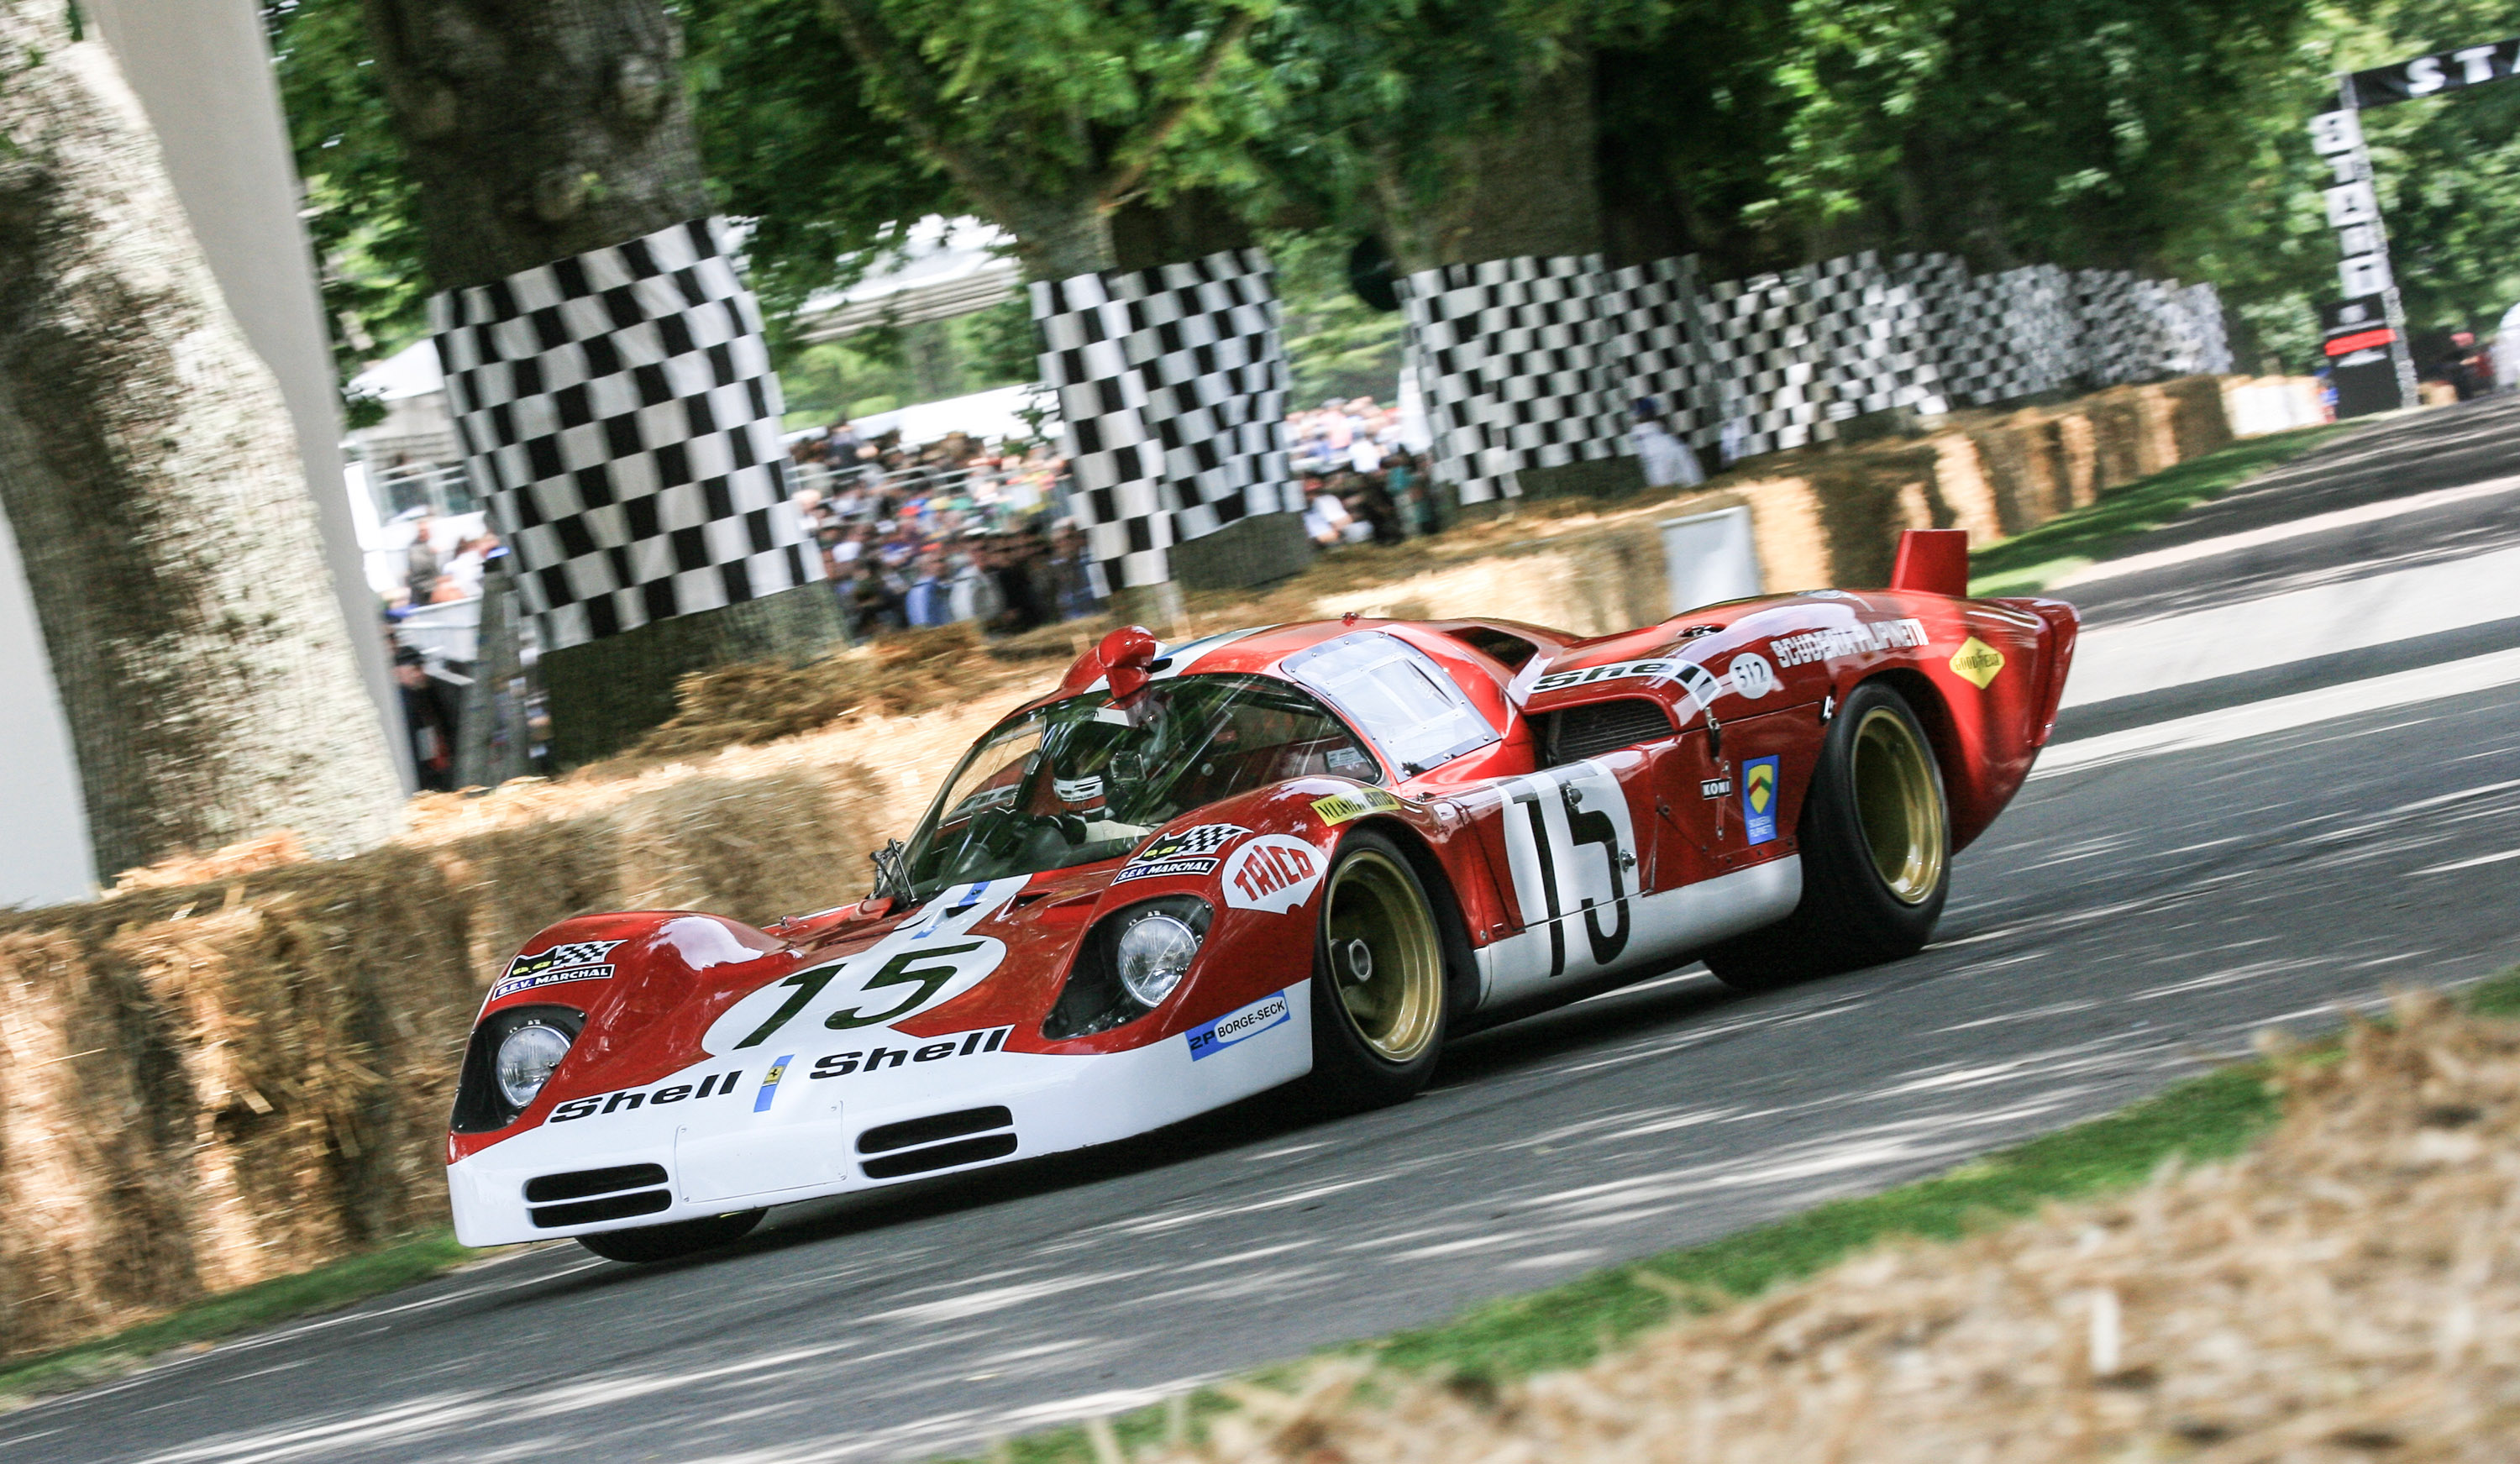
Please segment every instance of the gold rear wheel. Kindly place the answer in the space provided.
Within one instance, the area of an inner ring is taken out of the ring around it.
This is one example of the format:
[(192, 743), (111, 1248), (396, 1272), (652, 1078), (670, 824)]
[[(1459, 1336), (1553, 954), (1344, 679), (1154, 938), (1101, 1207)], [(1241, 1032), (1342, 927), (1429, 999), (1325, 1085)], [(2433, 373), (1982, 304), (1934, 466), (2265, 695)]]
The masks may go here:
[(1907, 720), (1885, 705), (1866, 710), (1855, 732), (1852, 763), (1856, 813), (1872, 865), (1891, 895), (1907, 906), (1920, 905), (1941, 886), (1948, 843), (1943, 803), (1930, 754)]
[(1378, 848), (1352, 849), (1334, 870), (1324, 906), (1324, 941), (1328, 976), (1354, 1031), (1374, 1055), (1393, 1064), (1409, 1064), (1425, 1053), (1440, 1032), (1444, 996), (1444, 959), (1433, 914), (1411, 873)]

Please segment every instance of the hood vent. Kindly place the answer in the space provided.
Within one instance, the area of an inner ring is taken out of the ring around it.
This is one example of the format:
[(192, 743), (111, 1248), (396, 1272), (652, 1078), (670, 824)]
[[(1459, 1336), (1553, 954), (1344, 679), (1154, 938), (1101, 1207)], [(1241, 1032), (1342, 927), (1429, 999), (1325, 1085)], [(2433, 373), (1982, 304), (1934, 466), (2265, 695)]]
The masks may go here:
[(1004, 1106), (991, 1106), (874, 1127), (859, 1135), (856, 1147), (861, 1154), (878, 1156), (865, 1160), (861, 1168), (868, 1178), (882, 1179), (959, 1167), (1005, 1157), (1019, 1145), (1013, 1132), (988, 1132), (1012, 1128), (1012, 1111)]

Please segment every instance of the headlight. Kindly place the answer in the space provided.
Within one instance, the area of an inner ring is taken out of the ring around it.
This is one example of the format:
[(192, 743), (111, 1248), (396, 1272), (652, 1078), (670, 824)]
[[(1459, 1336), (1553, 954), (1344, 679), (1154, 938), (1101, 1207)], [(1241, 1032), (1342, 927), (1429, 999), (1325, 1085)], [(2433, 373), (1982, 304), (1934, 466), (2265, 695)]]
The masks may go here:
[(1177, 987), (1199, 949), (1201, 936), (1174, 914), (1154, 909), (1137, 917), (1124, 927), (1116, 943), (1115, 959), (1120, 981), (1130, 996), (1146, 1008), (1154, 1008)]
[(555, 1027), (536, 1022), (521, 1026), (510, 1033), (498, 1046), (494, 1068), (495, 1081), (503, 1097), (518, 1111), (531, 1103), (571, 1046), (569, 1036)]

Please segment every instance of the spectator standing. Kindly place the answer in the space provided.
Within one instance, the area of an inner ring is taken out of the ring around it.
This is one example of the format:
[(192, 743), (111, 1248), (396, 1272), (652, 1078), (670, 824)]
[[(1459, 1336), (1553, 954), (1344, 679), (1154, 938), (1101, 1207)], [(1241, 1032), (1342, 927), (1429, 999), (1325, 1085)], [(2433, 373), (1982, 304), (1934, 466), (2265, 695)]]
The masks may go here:
[(454, 698), (447, 687), (428, 673), (423, 656), (406, 646), (395, 652), (395, 672), (419, 780), (424, 790), (450, 791), (452, 787), (457, 716)]
[(1098, 590), (1096, 573), (1086, 536), (1071, 523), (1062, 523), (1057, 532), (1051, 563), (1051, 578), (1057, 614), (1061, 621), (1089, 618), (1102, 612), (1103, 597)]
[(909, 626), (914, 629), (941, 626), (952, 620), (951, 584), (942, 548), (932, 546), (920, 553), (914, 579), (905, 598), (905, 613)]
[(1663, 421), (1658, 398), (1644, 397), (1635, 403), (1632, 443), (1639, 458), (1647, 487), (1696, 486), (1704, 481), (1704, 472), (1689, 445), (1669, 430)]

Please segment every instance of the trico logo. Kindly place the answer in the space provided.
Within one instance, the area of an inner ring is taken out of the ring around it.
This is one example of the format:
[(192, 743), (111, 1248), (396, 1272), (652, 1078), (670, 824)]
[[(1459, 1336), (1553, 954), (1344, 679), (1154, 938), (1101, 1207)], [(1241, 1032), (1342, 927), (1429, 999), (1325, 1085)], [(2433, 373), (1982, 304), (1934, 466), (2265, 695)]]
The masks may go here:
[(997, 1052), (1012, 1033), (1011, 1026), (961, 1033), (959, 1045), (953, 1035), (917, 1047), (892, 1048), (878, 1045), (869, 1050), (853, 1050), (829, 1054), (816, 1060), (808, 1076), (813, 1079), (830, 1079), (901, 1067), (906, 1062), (924, 1063)]
[(1321, 879), (1324, 860), (1314, 845), (1287, 835), (1270, 835), (1248, 841), (1228, 860), (1221, 881), (1224, 899), (1231, 908), (1283, 913), (1303, 905)]
[(1191, 1031), (1185, 1035), (1193, 1061), (1200, 1060), (1246, 1041), (1264, 1031), (1290, 1020), (1290, 1009), (1284, 994), (1281, 992)]
[(557, 1106), (546, 1123), (560, 1123), (652, 1106), (732, 1095), (743, 1073), (739, 1069), (728, 1074), (705, 1076), (697, 1087), (680, 1081), (649, 1089), (628, 1089), (565, 1101)]

